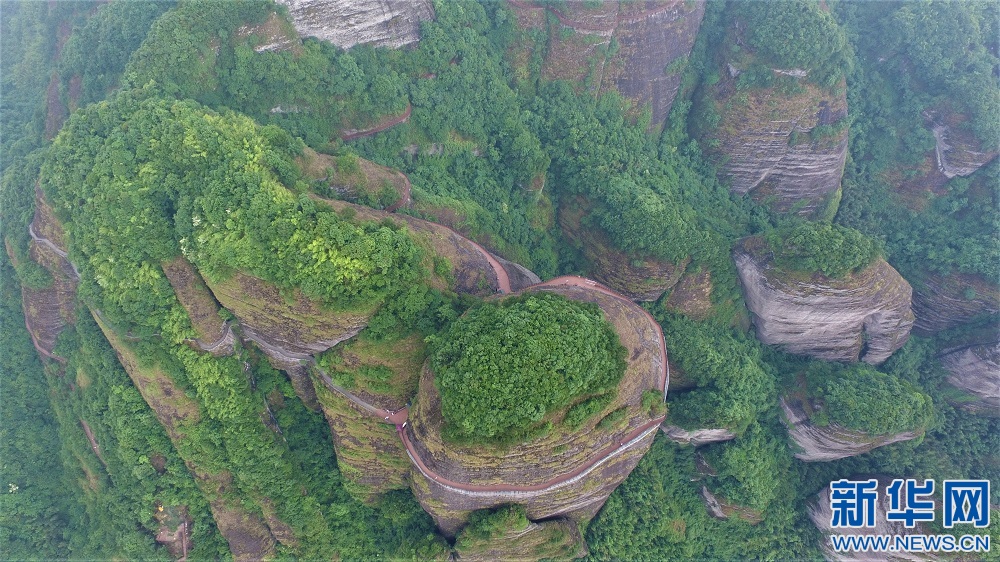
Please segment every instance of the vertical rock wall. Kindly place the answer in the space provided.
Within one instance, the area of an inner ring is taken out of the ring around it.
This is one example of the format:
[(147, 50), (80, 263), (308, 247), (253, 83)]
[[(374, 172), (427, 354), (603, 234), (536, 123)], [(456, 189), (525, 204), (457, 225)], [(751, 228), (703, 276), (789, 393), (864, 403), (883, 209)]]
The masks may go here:
[(295, 28), (302, 37), (315, 37), (346, 49), (359, 44), (367, 44), (379, 47), (397, 48), (419, 41), (420, 22), (434, 18), (434, 12), (431, 0), (277, 0), (281, 4), (287, 6)]

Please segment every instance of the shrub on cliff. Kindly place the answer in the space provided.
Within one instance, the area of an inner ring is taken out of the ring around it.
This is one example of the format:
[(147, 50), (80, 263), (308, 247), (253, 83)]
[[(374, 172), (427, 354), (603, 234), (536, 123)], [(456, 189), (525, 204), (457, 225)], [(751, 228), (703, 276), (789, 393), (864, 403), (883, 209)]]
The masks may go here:
[(769, 232), (765, 237), (774, 255), (775, 263), (779, 268), (792, 271), (819, 272), (830, 278), (840, 278), (850, 273), (859, 271), (872, 263), (881, 254), (881, 248), (878, 243), (853, 229), (828, 223), (816, 222), (795, 222)]
[(572, 301), (558, 295), (541, 293), (483, 305), (459, 319), (441, 336), (434, 339), (431, 360), (442, 401), (442, 413), (452, 436), (477, 441), (502, 440), (521, 434), (542, 420), (547, 413), (568, 405), (578, 396), (601, 393), (616, 386), (625, 371), (625, 350), (613, 329), (596, 305)]

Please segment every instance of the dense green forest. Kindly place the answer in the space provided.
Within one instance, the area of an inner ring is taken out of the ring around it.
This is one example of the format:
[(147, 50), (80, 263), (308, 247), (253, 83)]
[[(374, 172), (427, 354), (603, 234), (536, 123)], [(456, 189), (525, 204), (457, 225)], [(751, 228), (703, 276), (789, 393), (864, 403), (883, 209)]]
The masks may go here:
[[(412, 205), (399, 211), (445, 224), (542, 277), (591, 273), (597, 266), (560, 222), (569, 214), (631, 267), (649, 260), (674, 264), (680, 274), (711, 279), (704, 314), (690, 314), (671, 303), (679, 287), (644, 305), (664, 329), (671, 369), (667, 423), (687, 430), (726, 429), (734, 439), (694, 448), (658, 435), (646, 457), (581, 529), (592, 560), (731, 559), (821, 559), (821, 534), (809, 519), (809, 508), (832, 480), (870, 473), (898, 478), (990, 479), (994, 505), (1000, 497), (1000, 416), (965, 409), (971, 397), (950, 383), (940, 356), (958, 347), (996, 341), (996, 315), (916, 336), (882, 365), (829, 363), (783, 353), (755, 339), (730, 253), (748, 240), (784, 271), (844, 280), (883, 257), (916, 288), (930, 276), (967, 274), (994, 288), (1000, 281), (1000, 163), (995, 159), (966, 177), (935, 176), (933, 124), (944, 122), (982, 153), (995, 152), (1000, 138), (996, 4), (988, 2), (709, 2), (663, 130), (650, 128), (648, 113), (617, 92), (546, 78), (542, 61), (573, 29), (522, 28), (511, 4), (468, 0), (434, 2), (434, 18), (420, 24), (420, 42), (405, 48), (339, 47), (314, 38), (298, 39), (286, 8), (268, 1), (8, 2), (3, 5), (0, 124), (0, 231), (6, 250), (0, 258), (0, 559), (177, 559), (177, 545), (157, 536), (184, 526), (184, 554), (199, 561), (231, 558), (221, 514), (227, 508), (280, 530), (274, 556), (302, 559), (446, 559), (452, 547), (475, 544), (529, 522), (517, 506), (475, 513), (454, 546), (406, 488), (363, 503), (349, 493), (349, 473), (338, 464), (331, 421), (249, 342), (223, 357), (195, 350), (196, 324), (163, 271), (163, 263), (183, 256), (213, 285), (248, 274), (274, 287), (283, 302), (310, 299), (324, 315), (351, 311), (371, 318), (356, 340), (374, 346), (419, 341), (436, 376), (448, 438), (465, 446), (509, 444), (544, 432), (546, 415), (565, 409), (564, 424), (577, 429), (607, 407), (629, 359), (599, 308), (546, 293), (483, 302), (436, 285), (451, 268), (394, 220), (372, 221), (319, 204), (297, 160), (306, 147), (333, 158), (342, 173), (363, 158), (404, 172), (412, 184)], [(732, 49), (736, 33), (751, 64), (733, 84), (741, 91), (774, 87), (777, 96), (802, 87), (771, 69), (808, 68), (807, 82), (822, 88), (847, 87), (849, 148), (840, 204), (815, 222), (785, 215), (731, 193), (708, 152), (720, 117), (701, 98), (719, 80), (720, 49)], [(58, 289), (54, 276), (33, 258), (28, 227), (36, 211), (37, 186), (65, 229), (68, 254), (80, 277), (73, 317), (58, 337), (53, 359), (37, 355), (25, 322), (29, 292)], [(881, 436), (913, 431), (920, 437), (831, 462), (801, 462), (783, 424), (781, 398), (808, 403), (810, 424)], [(391, 366), (366, 364), (335, 372), (346, 350), (340, 346), (317, 360), (342, 386), (380, 388), (395, 376)], [(350, 137), (406, 114), (408, 119), (373, 136)], [(704, 506), (710, 491), (729, 515), (714, 518)], [(974, 530), (1000, 540), (1000, 514), (994, 509), (992, 527)], [(398, 193), (357, 201), (384, 209)], [(545, 10), (548, 24), (560, 24), (554, 12), (572, 7), (555, 2)], [(537, 49), (526, 62), (511, 55), (526, 43)], [(146, 387), (154, 377), (171, 390), (165, 398)]]

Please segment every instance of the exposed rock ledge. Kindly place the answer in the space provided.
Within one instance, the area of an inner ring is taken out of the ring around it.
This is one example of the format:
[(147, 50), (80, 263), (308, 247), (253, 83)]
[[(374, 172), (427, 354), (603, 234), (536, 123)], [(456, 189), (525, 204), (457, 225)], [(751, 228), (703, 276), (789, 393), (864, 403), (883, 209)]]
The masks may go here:
[(810, 422), (804, 409), (797, 403), (791, 403), (783, 397), (779, 402), (783, 412), (782, 421), (788, 430), (789, 436), (801, 450), (795, 453), (794, 457), (807, 462), (830, 461), (862, 454), (882, 446), (912, 439), (922, 434), (914, 431), (878, 436), (872, 436), (862, 432), (845, 428), (836, 424), (821, 427)]
[(833, 361), (862, 361), (872, 364), (880, 364), (907, 341), (914, 319), (911, 309), (911, 286), (886, 262), (880, 258), (864, 270), (840, 280), (830, 279), (817, 274), (806, 280), (771, 269), (767, 262), (753, 257), (743, 248), (738, 248), (734, 255), (747, 305), (751, 312), (758, 338), (765, 344), (782, 346), (788, 352)]
[(965, 117), (950, 111), (940, 112), (925, 112), (924, 116), (935, 138), (935, 159), (939, 171), (949, 179), (958, 176), (969, 176), (997, 156), (997, 151), (991, 151), (982, 149), (979, 142), (972, 133), (967, 130), (967, 124), (963, 122)]
[(940, 360), (943, 366), (949, 373), (948, 382), (954, 386), (972, 394), (981, 400), (962, 405), (975, 412), (1000, 416), (1000, 342), (987, 344), (975, 345), (950, 351), (943, 355)]
[(942, 275), (932, 273), (914, 281), (913, 308), (915, 319), (914, 331), (920, 335), (933, 335), (940, 331), (956, 327), (981, 315), (1000, 313), (1000, 288), (990, 283), (980, 276), (958, 273)]
[(396, 48), (419, 41), (420, 22), (434, 18), (434, 12), (430, 0), (277, 0), (288, 7), (293, 23), (300, 36), (305, 37), (312, 36), (346, 49), (359, 44), (368, 44), (378, 47)]
[(676, 443), (684, 445), (691, 445), (696, 447), (707, 444), (732, 440), (737, 436), (727, 428), (719, 428), (715, 429), (709, 428), (697, 429), (689, 431), (674, 425), (665, 425), (660, 428), (668, 438)]

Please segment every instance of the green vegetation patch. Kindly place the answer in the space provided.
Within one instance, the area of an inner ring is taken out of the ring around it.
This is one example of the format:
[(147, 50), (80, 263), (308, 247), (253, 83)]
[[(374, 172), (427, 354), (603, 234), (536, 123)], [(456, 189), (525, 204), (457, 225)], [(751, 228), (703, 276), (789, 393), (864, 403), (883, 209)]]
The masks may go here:
[(773, 230), (766, 235), (767, 242), (774, 254), (775, 263), (779, 268), (790, 271), (819, 272), (830, 278), (841, 278), (850, 273), (860, 271), (872, 263), (881, 253), (881, 248), (878, 243), (854, 229), (833, 224), (814, 222), (796, 222)]
[(487, 303), (459, 319), (442, 335), (434, 339), (431, 361), (442, 400), (442, 413), (452, 436), (479, 441), (497, 440), (512, 432), (522, 431), (540, 422), (546, 414), (569, 405), (575, 397), (605, 392), (615, 387), (624, 373), (626, 352), (617, 335), (596, 305), (572, 301), (555, 294), (532, 294), (498, 303)]

